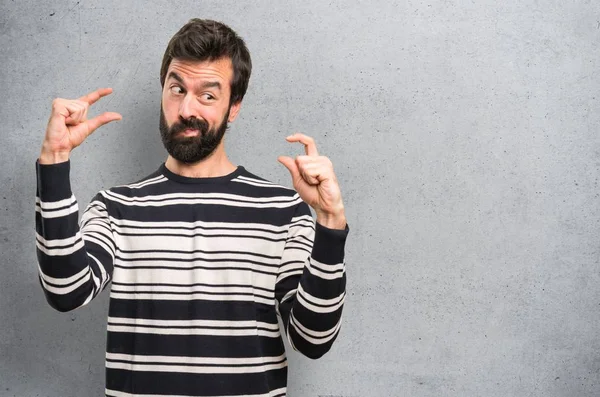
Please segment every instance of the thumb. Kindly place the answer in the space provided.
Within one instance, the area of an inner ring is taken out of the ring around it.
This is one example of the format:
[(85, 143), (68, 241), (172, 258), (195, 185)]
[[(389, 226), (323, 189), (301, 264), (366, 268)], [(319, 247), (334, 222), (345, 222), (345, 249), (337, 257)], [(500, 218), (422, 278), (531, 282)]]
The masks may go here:
[(122, 116), (118, 113), (112, 112), (106, 112), (92, 119), (86, 121), (80, 125), (84, 126), (80, 128), (87, 128), (86, 135), (87, 136), (94, 132), (98, 128), (110, 122), (115, 121), (121, 120)]
[(299, 178), (301, 178), (296, 162), (292, 158), (284, 156), (280, 156), (279, 158), (278, 156), (278, 161), (286, 167), (290, 173), (293, 181), (295, 184), (295, 181)]

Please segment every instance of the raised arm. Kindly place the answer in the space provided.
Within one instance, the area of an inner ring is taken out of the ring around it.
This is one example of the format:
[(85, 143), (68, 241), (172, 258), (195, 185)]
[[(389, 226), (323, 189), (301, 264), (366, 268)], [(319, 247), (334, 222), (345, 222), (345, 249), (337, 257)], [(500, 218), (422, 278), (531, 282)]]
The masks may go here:
[(112, 89), (100, 89), (76, 100), (54, 99), (52, 106), (52, 110), (40, 156), (36, 165), (37, 182), (35, 216), (36, 222), (36, 246), (39, 268), (39, 278), (49, 304), (58, 311), (68, 311), (89, 303), (108, 283), (111, 277), (115, 251), (113, 235), (111, 230), (105, 202), (101, 194), (96, 196), (86, 210), (81, 220), (81, 225), (78, 224), (79, 207), (71, 189), (69, 175), (70, 167), (69, 156), (71, 151), (82, 143), (94, 130), (108, 122), (121, 119), (120, 114), (108, 112), (88, 120), (87, 115), (89, 107), (99, 99), (111, 93)]
[[(343, 305), (346, 293), (346, 276), (344, 258), (345, 243), (348, 232), (340, 190), (330, 160), (324, 156), (319, 156), (313, 139), (301, 134), (296, 134), (286, 138), (290, 142), (299, 142), (305, 145), (306, 156), (299, 156), (294, 160), (288, 157), (280, 157), (279, 161), (287, 167), (292, 177), (294, 187), (304, 202), (298, 205), (291, 221), (275, 290), (279, 314), (281, 315), (288, 339), (293, 348), (310, 358), (319, 358), (330, 349), (340, 330)], [(317, 215), (317, 223), (313, 221), (308, 205), (314, 208)]]

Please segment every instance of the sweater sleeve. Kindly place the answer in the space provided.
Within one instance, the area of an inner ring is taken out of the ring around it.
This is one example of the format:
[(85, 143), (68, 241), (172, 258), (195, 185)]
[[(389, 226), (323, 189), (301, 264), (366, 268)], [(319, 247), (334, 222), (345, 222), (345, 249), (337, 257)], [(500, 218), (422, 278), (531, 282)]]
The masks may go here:
[(346, 278), (344, 258), (345, 243), (348, 232), (348, 227), (344, 230), (329, 229), (314, 222), (307, 204), (303, 202), (298, 205), (291, 221), (276, 284), (275, 293), (278, 305), (278, 312), (281, 317), (289, 343), (296, 350), (310, 358), (316, 359), (325, 354), (331, 347), (339, 332), (345, 295)]
[(36, 164), (37, 184), (35, 214), (36, 236), (36, 247), (39, 269), (39, 279), (49, 305), (59, 311), (69, 311), (87, 304), (105, 288), (111, 278), (115, 253), (115, 244), (104, 197), (99, 193), (86, 209), (79, 224), (79, 209), (78, 204), (71, 190), (70, 179), (70, 161), (49, 165)]

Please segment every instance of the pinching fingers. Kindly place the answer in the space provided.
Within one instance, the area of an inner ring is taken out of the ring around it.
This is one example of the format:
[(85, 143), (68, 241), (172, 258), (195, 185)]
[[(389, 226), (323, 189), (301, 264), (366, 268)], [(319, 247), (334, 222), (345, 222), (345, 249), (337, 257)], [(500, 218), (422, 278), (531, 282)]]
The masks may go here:
[(305, 147), (305, 151), (306, 155), (311, 156), (318, 156), (318, 151), (315, 142), (313, 138), (300, 133), (296, 133), (286, 138), (287, 142), (298, 142), (302, 143)]
[(87, 113), (88, 107), (87, 103), (81, 101), (75, 100), (65, 102), (65, 107), (68, 111), (68, 115), (65, 119), (65, 123), (68, 125), (75, 125), (84, 122), (87, 118)]
[(312, 185), (316, 185), (329, 178), (331, 174), (330, 160), (323, 156), (314, 157), (308, 156), (298, 156), (296, 159), (296, 163), (299, 171), (305, 181)]
[(112, 93), (112, 88), (100, 88), (86, 95), (82, 96), (79, 100), (85, 102), (89, 105), (91, 105), (98, 101), (99, 99)]
[(118, 113), (114, 112), (106, 112), (88, 121), (88, 127), (89, 133), (91, 133), (98, 128), (103, 125), (113, 121), (121, 120), (122, 116)]

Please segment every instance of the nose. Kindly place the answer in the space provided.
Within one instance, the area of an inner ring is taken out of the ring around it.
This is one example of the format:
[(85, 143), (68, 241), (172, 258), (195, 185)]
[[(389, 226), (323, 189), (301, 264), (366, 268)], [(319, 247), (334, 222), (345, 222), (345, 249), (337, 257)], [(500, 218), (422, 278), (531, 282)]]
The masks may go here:
[(197, 118), (198, 115), (195, 108), (195, 97), (187, 93), (182, 100), (179, 107), (179, 117), (185, 119), (189, 119), (193, 117)]

